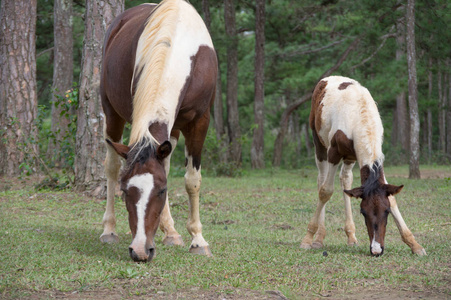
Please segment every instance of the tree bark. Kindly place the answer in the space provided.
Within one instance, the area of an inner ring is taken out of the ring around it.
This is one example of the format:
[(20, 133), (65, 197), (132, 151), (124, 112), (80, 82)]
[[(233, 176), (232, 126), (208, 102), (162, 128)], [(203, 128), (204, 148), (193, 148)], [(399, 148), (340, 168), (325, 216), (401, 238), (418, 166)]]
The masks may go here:
[(13, 176), (20, 175), (20, 164), (26, 164), (32, 171), (35, 166), (34, 160), (38, 158), (37, 129), (34, 122), (37, 116), (36, 69), (35, 45), (36, 31), (37, 0), (2, 0), (0, 14), (0, 146), (0, 175)]
[[(395, 117), (396, 123), (394, 129), (394, 134), (396, 138), (394, 142), (395, 145), (401, 145), (402, 150), (408, 151), (409, 147), (409, 124), (407, 116), (406, 94), (403, 90), (396, 98), (396, 113)], [(405, 52), (405, 34), (406, 30), (404, 20), (398, 20), (396, 27), (396, 41), (397, 45), (396, 54), (396, 61), (403, 59)]]
[[(219, 55), (217, 55), (218, 63), (218, 70), (216, 88), (215, 97), (213, 107), (213, 112), (214, 126), (216, 134), (216, 137), (220, 144), (221, 149), (227, 149), (227, 141), (224, 140), (225, 132), (223, 112), (222, 88), (221, 73), (219, 59)], [(202, 0), (202, 8), (204, 15), (204, 19), (207, 27), (211, 35), (211, 20), (210, 7), (209, 0)], [(227, 151), (219, 153), (219, 158), (222, 163), (226, 163), (228, 160), (228, 155)]]
[[(447, 97), (448, 101), (447, 110), (446, 115), (447, 113), (446, 122), (446, 127), (448, 128), (447, 141), (446, 152), (448, 156), (449, 161), (451, 161), (451, 77), (448, 73), (448, 83), (447, 81), (448, 86), (448, 90)], [(447, 58), (447, 64), (448, 68), (446, 69), (450, 70), (451, 66), (451, 60)]]
[(68, 127), (70, 119), (67, 115), (63, 114), (63, 106), (61, 102), (65, 101), (65, 97), (66, 91), (72, 87), (73, 75), (73, 47), (72, 24), (72, 0), (55, 0), (54, 5), (54, 60), (53, 81), (52, 90), (53, 94), (52, 101), (52, 121), (51, 130), (54, 136), (54, 140), (49, 142), (48, 151), (48, 157), (54, 160), (56, 165), (62, 165), (64, 161), (61, 152), (61, 143), (64, 139), (67, 143)]
[(255, 23), (255, 74), (254, 89), (255, 93), (254, 100), (254, 122), (255, 126), (253, 134), (253, 140), (251, 148), (251, 164), (253, 168), (260, 169), (265, 167), (264, 154), (264, 69), (265, 59), (264, 55), (265, 37), (265, 0), (256, 0), (256, 9), (255, 14), (256, 18)]
[(438, 148), (441, 153), (445, 153), (446, 151), (446, 112), (445, 108), (446, 102), (446, 95), (445, 97), (446, 89), (443, 85), (444, 81), (446, 81), (446, 78), (443, 78), (441, 69), (439, 70), (437, 76), (438, 101), (438, 117), (439, 139), (439, 144)]
[(99, 93), (101, 61), (102, 59), (102, 47), (105, 33), (109, 25), (116, 16), (124, 10), (124, 0), (86, 0), (85, 27), (85, 31), (82, 62), (82, 70), (80, 75), (79, 106), (77, 114), (77, 129), (75, 151), (75, 183), (78, 190), (87, 190), (96, 196), (104, 195), (105, 189), (105, 178), (103, 168), (103, 161), (105, 157), (105, 151), (103, 139), (103, 135), (104, 119), (102, 111)]
[(230, 149), (230, 159), (237, 165), (241, 164), (242, 151), (241, 138), (241, 133), (239, 121), (238, 104), (238, 93), (237, 95), (238, 87), (238, 40), (235, 21), (235, 5), (234, 0), (224, 0), (225, 28), (228, 40), (227, 47), (227, 108), (228, 130)]
[(418, 111), (417, 88), (416, 61), (415, 36), (415, 0), (408, 0), (406, 10), (407, 36), (406, 34), (407, 51), (408, 77), (409, 94), (408, 96), (410, 120), (410, 148), (409, 171), (409, 178), (414, 179), (420, 179), (419, 160), (420, 153), (419, 140), (419, 132), (420, 124)]

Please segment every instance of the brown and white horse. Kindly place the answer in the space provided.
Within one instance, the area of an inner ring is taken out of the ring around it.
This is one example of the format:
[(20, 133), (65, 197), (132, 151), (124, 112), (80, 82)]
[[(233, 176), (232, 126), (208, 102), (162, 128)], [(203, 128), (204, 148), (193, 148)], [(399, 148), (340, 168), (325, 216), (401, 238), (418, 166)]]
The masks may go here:
[[(100, 88), (103, 108), (105, 115), (105, 136), (107, 143), (105, 170), (107, 178), (107, 204), (103, 219), (104, 231), (100, 238), (102, 242), (115, 242), (119, 239), (115, 231), (114, 195), (121, 165), (120, 156), (126, 160), (120, 179), (121, 188), (124, 193), (133, 240), (129, 247), (130, 256), (136, 261), (150, 261), (155, 253), (154, 237), (159, 225), (164, 234), (163, 243), (169, 245), (183, 245), (183, 240), (175, 228), (168, 204), (167, 183), (171, 155), (181, 131), (185, 138), (185, 148), (186, 164), (185, 185), (189, 198), (189, 215), (187, 229), (192, 237), (190, 252), (210, 256), (211, 252), (208, 244), (202, 236), (202, 227), (199, 217), (199, 193), (201, 182), (201, 152), (209, 124), (211, 104), (214, 96), (217, 73), (217, 59), (210, 35), (203, 21), (191, 4), (181, 0), (165, 0), (158, 4), (145, 4), (129, 9), (116, 18), (108, 29), (104, 45), (104, 55)], [(132, 124), (129, 145), (120, 144), (126, 121)]]
[[(316, 162), (319, 172), (317, 180), (319, 197), (315, 214), (309, 224), (307, 232), (301, 243), (301, 248), (307, 249), (314, 248), (321, 248), (326, 233), (325, 226), (325, 205), (332, 195), (334, 187), (334, 179), (339, 163), (343, 160), (340, 176), (341, 187), (344, 191), (343, 196), (345, 204), (346, 219), (344, 228), (348, 238), (348, 245), (358, 244), (355, 235), (355, 227), (352, 216), (350, 197), (361, 198), (361, 212), (364, 216), (370, 241), (370, 251), (372, 255), (378, 256), (383, 254), (384, 248), (384, 240), (388, 214), (391, 213), (400, 232), (402, 239), (411, 249), (413, 253), (420, 255), (426, 255), (425, 250), (417, 242), (405, 223), (398, 208), (394, 195), (400, 192), (403, 186), (396, 186), (388, 184), (384, 175), (383, 163), (384, 157), (382, 150), (383, 128), (379, 113), (376, 105), (368, 90), (353, 79), (337, 76), (332, 76), (323, 79), (318, 83), (313, 93), (311, 110), (309, 122), (313, 135), (316, 153)], [(361, 186), (351, 189), (353, 179), (352, 168), (357, 160), (360, 166)]]

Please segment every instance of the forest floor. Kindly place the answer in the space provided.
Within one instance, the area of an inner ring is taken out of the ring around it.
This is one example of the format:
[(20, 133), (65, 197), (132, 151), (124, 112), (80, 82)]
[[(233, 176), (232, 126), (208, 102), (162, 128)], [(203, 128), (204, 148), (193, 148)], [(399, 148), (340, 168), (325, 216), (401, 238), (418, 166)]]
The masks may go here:
[[(429, 256), (421, 258), (414, 256), (400, 240), (391, 218), (389, 222), (387, 242), (390, 246), (382, 257), (374, 259), (368, 255), (366, 235), (362, 218), (354, 211), (354, 216), (361, 244), (353, 249), (342, 246), (344, 239), (340, 228), (341, 216), (334, 212), (342, 210), (339, 193), (334, 194), (335, 199), (328, 209), (328, 242), (323, 249), (305, 253), (297, 247), (314, 207), (314, 202), (299, 205), (299, 200), (290, 200), (299, 193), (315, 197), (315, 171), (278, 171), (267, 179), (265, 174), (253, 174), (236, 179), (222, 178), (204, 178), (202, 220), (214, 253), (213, 260), (186, 254), (183, 249), (163, 246), (157, 242), (160, 251), (154, 261), (147, 264), (135, 264), (130, 260), (125, 250), (129, 241), (128, 224), (122, 224), (121, 245), (103, 247), (98, 244), (99, 220), (103, 214), (104, 200), (84, 199), (69, 191), (55, 193), (48, 191), (39, 192), (29, 188), (43, 179), (38, 177), (0, 180), (0, 234), (5, 237), (0, 243), (2, 273), (0, 277), (0, 299), (225, 299), (451, 299), (451, 290), (450, 203), (451, 198), (450, 187), (451, 167), (425, 167), (421, 169), (422, 180), (413, 181), (407, 180), (407, 167), (393, 167), (386, 170), (387, 179), (395, 184), (407, 184), (406, 193), (400, 206), (407, 223), (412, 225), (414, 234), (427, 250)], [(175, 221), (183, 229), (187, 207), (181, 178), (171, 178), (170, 183), (173, 188), (170, 196), (175, 200), (171, 207)], [(264, 253), (268, 247), (262, 246), (275, 239), (279, 240), (269, 250), (284, 254), (275, 257)], [(20, 224), (21, 200), (27, 217), (26, 225)], [(121, 201), (117, 202), (121, 222), (127, 217)], [(286, 183), (293, 174), (304, 181), (300, 190), (296, 181)], [(418, 204), (416, 210), (405, 206), (410, 198)], [(48, 248), (32, 249), (47, 238)], [(273, 207), (273, 198), (284, 202), (284, 206)], [(76, 247), (74, 254), (59, 254), (59, 247), (67, 252)], [(294, 214), (282, 220), (274, 208), (284, 214)], [(10, 239), (14, 232), (24, 234), (16, 239)], [(63, 215), (66, 210), (74, 214), (73, 219)], [(95, 206), (91, 211), (85, 211), (88, 203)], [(254, 199), (254, 202), (240, 203), (241, 199)], [(17, 250), (7, 256), (5, 251), (12, 248)], [(74, 232), (64, 233), (66, 227), (74, 228)], [(329, 258), (323, 258), (323, 250), (327, 250)], [(84, 240), (86, 247), (80, 246), (78, 240)], [(264, 202), (260, 205), (255, 204), (255, 198)], [(186, 233), (179, 229), (187, 242)], [(246, 230), (253, 232), (251, 237), (247, 235)], [(253, 220), (252, 212), (259, 214)], [(270, 194), (267, 201), (264, 194)]]

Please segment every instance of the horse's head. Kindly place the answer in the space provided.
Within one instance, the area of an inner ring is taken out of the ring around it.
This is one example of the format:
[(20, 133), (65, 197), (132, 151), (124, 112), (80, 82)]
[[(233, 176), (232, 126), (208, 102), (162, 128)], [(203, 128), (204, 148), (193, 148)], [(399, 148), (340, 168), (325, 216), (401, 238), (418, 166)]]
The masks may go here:
[(366, 185), (350, 190), (343, 190), (346, 194), (352, 197), (361, 198), (361, 212), (364, 217), (370, 241), (370, 251), (372, 255), (379, 256), (383, 254), (384, 248), (384, 240), (386, 231), (387, 219), (390, 212), (390, 205), (389, 196), (397, 194), (402, 190), (403, 186), (396, 186), (379, 182), (378, 180), (371, 186)]
[(171, 153), (172, 147), (170, 142), (168, 141), (156, 146), (150, 143), (144, 145), (140, 144), (130, 147), (116, 143), (107, 140), (108, 144), (121, 156), (126, 159), (126, 164), (123, 172), (121, 176), (121, 190), (123, 191), (126, 205), (129, 215), (129, 223), (133, 238), (133, 240), (129, 247), (130, 256), (134, 261), (141, 262), (151, 261), (155, 253), (155, 248), (154, 237), (159, 225), (161, 212), (165, 204), (167, 189), (167, 183), (166, 174), (164, 166), (164, 159)]

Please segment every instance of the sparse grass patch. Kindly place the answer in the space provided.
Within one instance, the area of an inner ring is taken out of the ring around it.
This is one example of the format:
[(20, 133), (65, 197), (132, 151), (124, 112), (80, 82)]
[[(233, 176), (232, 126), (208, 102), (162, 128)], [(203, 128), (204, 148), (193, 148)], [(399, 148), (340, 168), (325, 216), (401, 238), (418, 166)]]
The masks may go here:
[[(115, 208), (120, 242), (115, 245), (104, 245), (98, 240), (102, 230), (101, 222), (104, 211), (105, 201), (88, 198), (72, 192), (35, 191), (31, 186), (7, 189), (0, 193), (0, 298), (23, 298), (38, 294), (51, 299), (56, 293), (77, 294), (100, 292), (104, 295), (119, 295), (123, 298), (169, 295), (184, 291), (186, 295), (210, 291), (217, 294), (241, 296), (244, 291), (279, 291), (289, 298), (311, 297), (321, 295), (333, 295), (336, 299), (346, 294), (372, 290), (403, 290), (413, 293), (431, 291), (445, 298), (451, 296), (450, 282), (451, 278), (451, 182), (447, 177), (417, 180), (409, 180), (397, 175), (398, 168), (387, 168), (387, 178), (390, 183), (406, 185), (397, 200), (406, 223), (429, 254), (425, 257), (415, 257), (401, 240), (393, 219), (389, 219), (384, 256), (377, 258), (369, 256), (369, 243), (358, 201), (352, 203), (359, 245), (352, 248), (346, 247), (346, 236), (342, 229), (344, 225), (344, 209), (337, 177), (334, 195), (326, 207), (326, 236), (324, 249), (303, 251), (299, 245), (316, 205), (316, 169), (286, 171), (282, 170), (252, 171), (243, 177), (229, 178), (204, 176), (201, 194), (201, 218), (204, 236), (211, 246), (214, 258), (188, 254), (189, 236), (185, 228), (188, 209), (183, 177), (171, 177), (168, 184), (171, 209), (178, 231), (182, 234), (187, 247), (169, 247), (161, 244), (162, 234), (156, 237), (157, 255), (151, 263), (137, 265), (128, 256), (128, 246), (131, 241), (125, 206), (118, 197)], [(360, 180), (356, 174), (353, 187)]]

